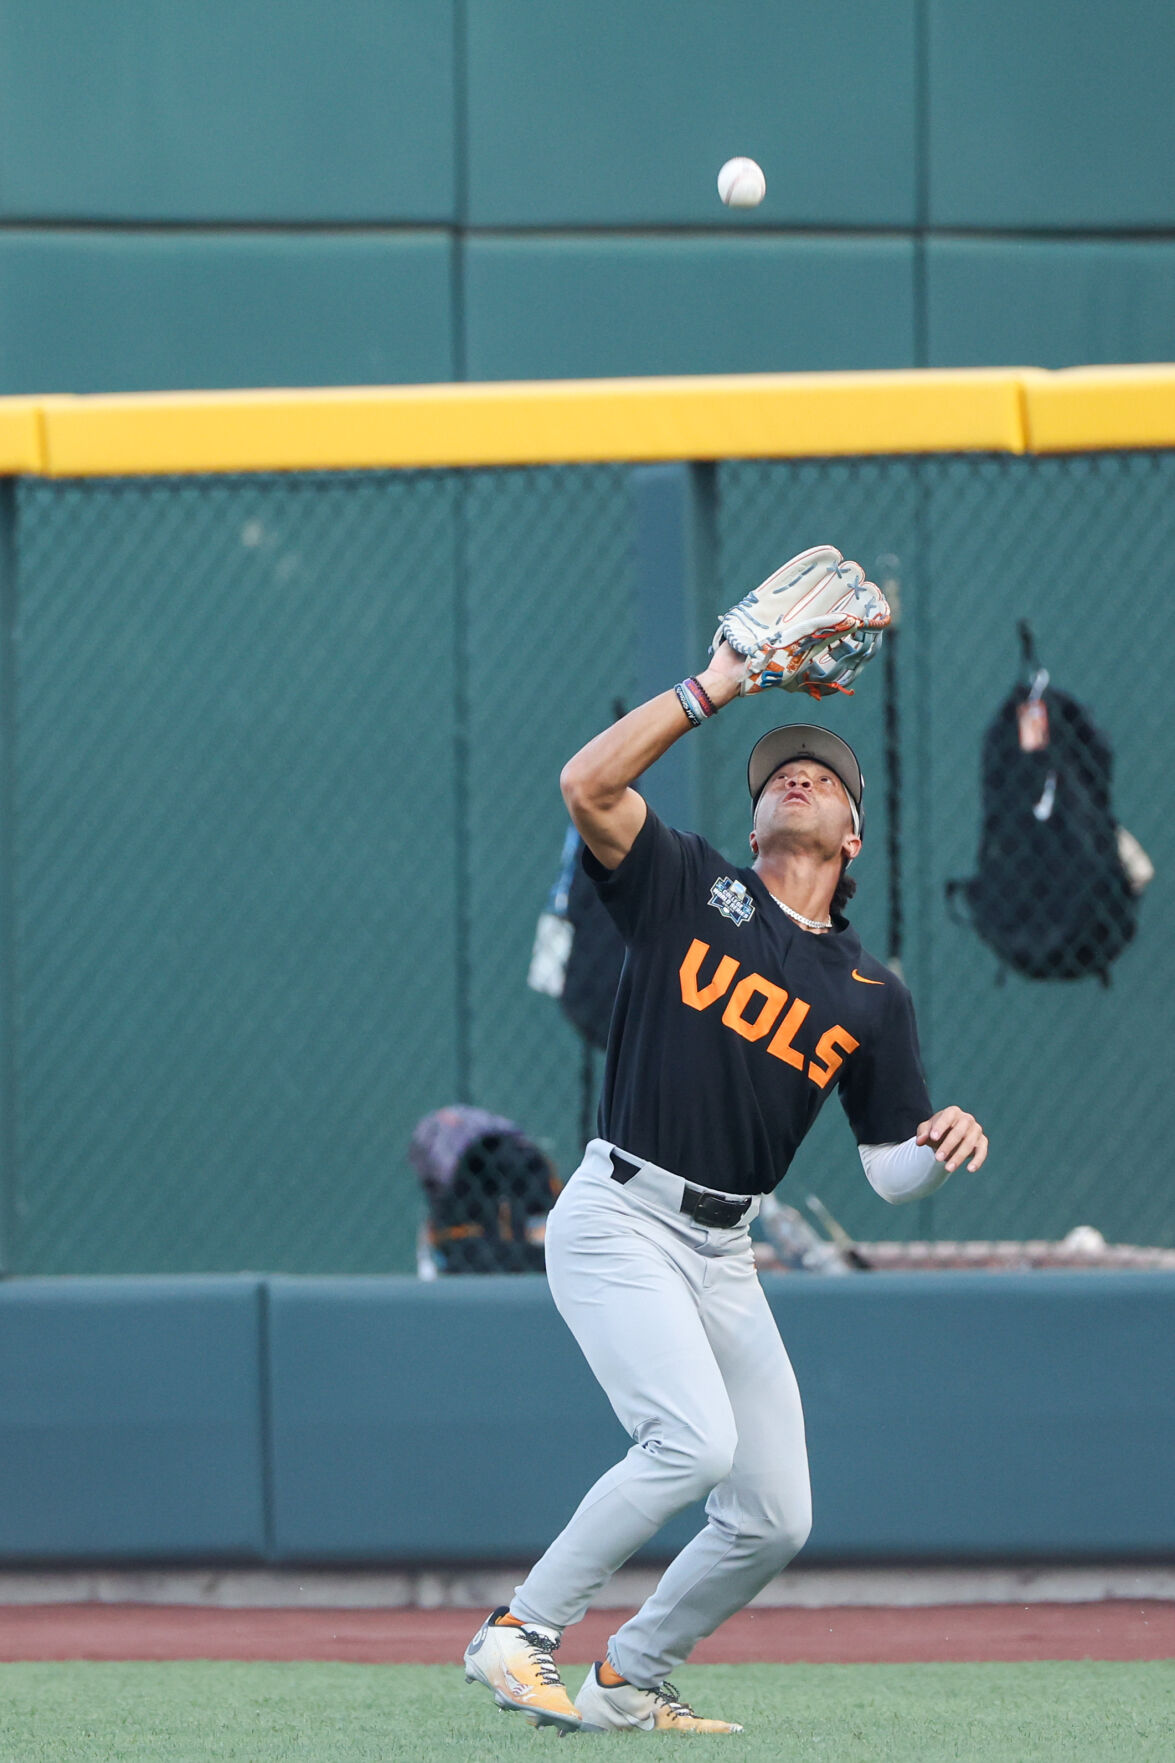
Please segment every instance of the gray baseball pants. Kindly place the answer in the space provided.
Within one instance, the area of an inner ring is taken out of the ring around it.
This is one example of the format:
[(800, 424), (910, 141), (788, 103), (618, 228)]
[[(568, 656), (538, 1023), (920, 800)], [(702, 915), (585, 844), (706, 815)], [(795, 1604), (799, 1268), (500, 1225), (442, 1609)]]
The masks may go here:
[(581, 1620), (595, 1591), (676, 1512), (707, 1494), (705, 1527), (669, 1565), (649, 1600), (610, 1640), (608, 1652), (614, 1668), (638, 1687), (657, 1687), (702, 1639), (748, 1602), (800, 1550), (810, 1530), (811, 1508), (803, 1416), (796, 1379), (755, 1272), (748, 1226), (758, 1202), (734, 1229), (702, 1228), (680, 1211), (682, 1178), (647, 1163), (623, 1186), (612, 1178), (611, 1145), (596, 1139), (550, 1214), (546, 1238), (546, 1272), (555, 1302), (634, 1445), (590, 1490), (565, 1527), (517, 1590), (510, 1611), (520, 1619), (560, 1629)]

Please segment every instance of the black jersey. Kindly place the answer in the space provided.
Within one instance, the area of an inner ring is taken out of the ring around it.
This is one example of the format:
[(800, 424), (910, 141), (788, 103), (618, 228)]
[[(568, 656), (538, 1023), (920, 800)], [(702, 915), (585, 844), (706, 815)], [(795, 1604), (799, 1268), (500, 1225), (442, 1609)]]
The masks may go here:
[(599, 1119), (601, 1137), (701, 1185), (740, 1195), (768, 1192), (780, 1181), (829, 1093), (837, 1088), (858, 1143), (902, 1142), (931, 1114), (909, 991), (891, 970), (863, 951), (858, 936), (842, 917), (827, 934), (809, 934), (787, 917), (753, 869), (734, 867), (700, 836), (670, 830), (651, 810), (631, 849), (617, 869), (608, 871), (585, 849), (583, 864), (628, 946), (610, 1030)]

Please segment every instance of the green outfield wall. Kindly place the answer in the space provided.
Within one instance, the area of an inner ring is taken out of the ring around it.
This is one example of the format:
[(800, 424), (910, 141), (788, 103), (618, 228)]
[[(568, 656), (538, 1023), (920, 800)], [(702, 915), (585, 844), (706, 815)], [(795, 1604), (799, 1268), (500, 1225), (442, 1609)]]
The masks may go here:
[[(0, 392), (121, 390), (1038, 362), (1044, 365), (1170, 359), (1175, 331), (1171, 268), (1175, 140), (1168, 90), (1175, 16), (1163, 0), (1090, 6), (1083, 0), (743, 0), (736, 13), (710, 0), (284, 0), (278, 31), (269, 0), (104, 0), (5, 0), (0, 7)], [(751, 153), (767, 168), (768, 198), (754, 213), (727, 213), (714, 192), (717, 167), (733, 153)]]
[[(466, 1277), (424, 1286), (408, 1279), (15, 1280), (0, 1286), (0, 1563), (203, 1561), (344, 1564), (533, 1560), (565, 1521), (592, 1479), (620, 1457), (629, 1444), (538, 1277)], [(1164, 1559), (1175, 1552), (1168, 1470), (1175, 1444), (1175, 1281), (1170, 1274), (1051, 1274), (768, 1277), (766, 1290), (804, 1392), (816, 1515), (806, 1560), (859, 1561)], [(654, 1559), (678, 1548), (701, 1522), (694, 1508), (675, 1519), (648, 1548)], [(515, 1371), (519, 1340), (535, 1344), (524, 1380)]]

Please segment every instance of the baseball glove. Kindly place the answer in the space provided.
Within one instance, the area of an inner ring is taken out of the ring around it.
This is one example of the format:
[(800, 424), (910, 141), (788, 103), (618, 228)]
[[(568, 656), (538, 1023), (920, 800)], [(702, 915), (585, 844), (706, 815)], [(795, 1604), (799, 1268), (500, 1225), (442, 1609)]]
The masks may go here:
[(877, 649), (892, 614), (879, 587), (865, 579), (863, 568), (830, 546), (818, 546), (792, 558), (723, 616), (711, 646), (712, 654), (723, 640), (746, 658), (739, 693), (746, 696), (776, 686), (821, 698), (836, 692), (851, 692), (851, 682)]

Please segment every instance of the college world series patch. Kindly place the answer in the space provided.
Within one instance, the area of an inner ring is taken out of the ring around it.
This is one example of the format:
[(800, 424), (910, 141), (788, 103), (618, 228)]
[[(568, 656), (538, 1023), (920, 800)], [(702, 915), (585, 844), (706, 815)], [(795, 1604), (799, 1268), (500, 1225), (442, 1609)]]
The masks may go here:
[(739, 926), (745, 925), (755, 913), (755, 904), (744, 885), (727, 876), (721, 876), (713, 883), (708, 903), (723, 915)]

